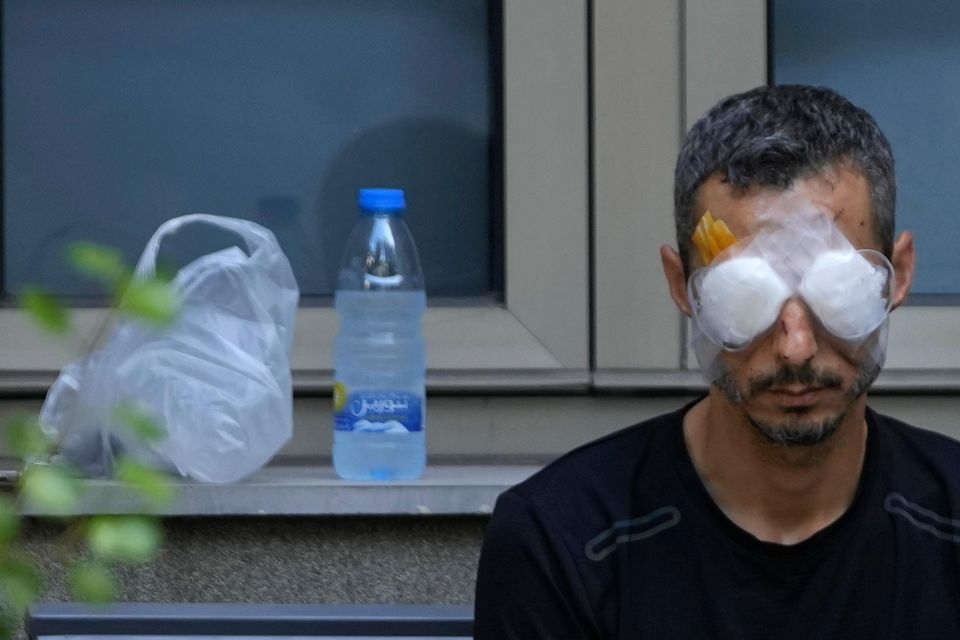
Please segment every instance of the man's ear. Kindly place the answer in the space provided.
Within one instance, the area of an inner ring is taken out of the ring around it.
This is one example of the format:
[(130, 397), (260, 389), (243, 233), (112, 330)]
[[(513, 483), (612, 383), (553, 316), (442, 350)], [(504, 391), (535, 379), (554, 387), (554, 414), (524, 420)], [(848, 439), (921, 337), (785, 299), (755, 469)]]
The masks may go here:
[(692, 312), (687, 296), (686, 280), (682, 260), (677, 251), (670, 246), (662, 245), (660, 251), (663, 269), (672, 298), (680, 311), (687, 316), (691, 316)]
[(891, 263), (894, 269), (896, 281), (895, 289), (892, 295), (894, 308), (900, 306), (906, 299), (911, 288), (915, 270), (916, 260), (914, 241), (912, 234), (907, 231), (900, 234), (894, 244)]

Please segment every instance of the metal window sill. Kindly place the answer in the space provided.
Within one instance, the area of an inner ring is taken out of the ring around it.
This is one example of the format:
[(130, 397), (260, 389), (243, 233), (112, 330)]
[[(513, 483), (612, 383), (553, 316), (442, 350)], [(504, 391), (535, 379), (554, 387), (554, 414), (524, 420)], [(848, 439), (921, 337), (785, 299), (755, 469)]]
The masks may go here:
[[(164, 516), (311, 516), (486, 515), (490, 513), (500, 492), (525, 479), (539, 469), (540, 465), (491, 464), (487, 465), (429, 465), (422, 478), (414, 481), (376, 482), (346, 481), (338, 478), (330, 466), (268, 466), (248, 478), (233, 484), (207, 484), (185, 479), (171, 480), (177, 489), (177, 500), (169, 507), (149, 512)], [(113, 480), (86, 480), (83, 500), (70, 515), (137, 513), (145, 512), (143, 504)], [(22, 509), (22, 515), (35, 516), (59, 515), (29, 508)]]

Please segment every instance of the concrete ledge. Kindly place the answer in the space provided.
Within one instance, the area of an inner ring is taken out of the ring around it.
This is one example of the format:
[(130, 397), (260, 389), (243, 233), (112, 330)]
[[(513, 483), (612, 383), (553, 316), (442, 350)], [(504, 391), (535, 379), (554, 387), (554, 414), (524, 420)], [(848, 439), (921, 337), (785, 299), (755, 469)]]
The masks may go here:
[[(177, 489), (177, 500), (169, 507), (152, 513), (167, 516), (226, 516), (251, 515), (274, 516), (307, 515), (489, 515), (500, 492), (528, 477), (541, 467), (536, 465), (430, 465), (421, 479), (414, 481), (379, 482), (356, 482), (340, 480), (331, 467), (269, 466), (240, 482), (226, 485), (206, 484), (188, 480), (172, 480)], [(83, 501), (72, 515), (140, 513), (146, 511), (141, 501), (111, 480), (89, 480)], [(47, 516), (51, 514), (27, 508), (21, 512), (25, 515)]]

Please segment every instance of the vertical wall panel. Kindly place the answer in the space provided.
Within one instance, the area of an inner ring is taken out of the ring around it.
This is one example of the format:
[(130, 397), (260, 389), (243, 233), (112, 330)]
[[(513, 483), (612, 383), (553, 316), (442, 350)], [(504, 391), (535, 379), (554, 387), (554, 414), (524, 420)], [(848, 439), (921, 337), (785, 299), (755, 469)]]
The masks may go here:
[(680, 334), (679, 315), (668, 295), (657, 250), (662, 243), (673, 243), (672, 195), (673, 170), (681, 131), (681, 8), (679, 0), (599, 0), (594, 3), (594, 105), (595, 321), (596, 366), (599, 372), (612, 369), (675, 369), (679, 366)]
[(720, 98), (764, 84), (766, 80), (766, 0), (685, 0), (685, 90), (686, 98), (685, 115), (687, 127)]
[(506, 257), (506, 295), (508, 308), (565, 367), (585, 370), (588, 366), (588, 250), (587, 79), (587, 12), (585, 0), (509, 0), (504, 3), (505, 48), (504, 52)]

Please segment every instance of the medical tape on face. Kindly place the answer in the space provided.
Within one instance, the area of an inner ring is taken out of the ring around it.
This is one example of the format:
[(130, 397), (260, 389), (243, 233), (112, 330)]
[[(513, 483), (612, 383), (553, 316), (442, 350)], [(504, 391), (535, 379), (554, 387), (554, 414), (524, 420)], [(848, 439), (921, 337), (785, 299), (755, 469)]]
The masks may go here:
[(801, 298), (818, 322), (832, 335), (856, 349), (873, 343), (867, 350), (875, 362), (882, 362), (885, 339), (878, 345), (877, 336), (887, 334), (879, 329), (886, 324), (893, 290), (893, 270), (888, 260), (880, 253), (868, 250), (857, 251), (829, 217), (809, 202), (788, 193), (774, 199), (756, 221), (757, 233), (722, 252), (711, 264), (694, 272), (688, 283), (688, 296), (693, 310), (694, 328), (693, 344), (704, 373), (716, 368), (714, 362), (721, 352), (744, 349), (775, 324), (787, 299)]

